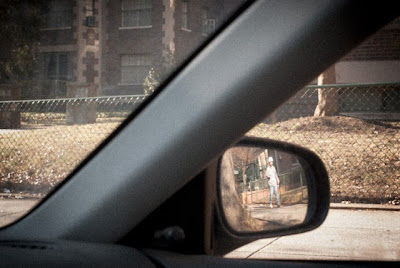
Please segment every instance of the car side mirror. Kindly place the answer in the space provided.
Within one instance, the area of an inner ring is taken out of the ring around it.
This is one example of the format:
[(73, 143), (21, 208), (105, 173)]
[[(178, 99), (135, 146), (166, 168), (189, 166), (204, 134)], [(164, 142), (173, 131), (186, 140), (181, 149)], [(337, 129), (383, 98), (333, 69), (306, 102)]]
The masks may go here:
[(322, 224), (329, 210), (330, 192), (328, 175), (323, 163), (315, 153), (301, 147), (291, 144), (266, 139), (246, 138), (233, 147), (227, 150), (219, 160), (218, 188), (218, 202), (219, 216), (224, 229), (231, 235), (244, 238), (259, 237), (269, 237), (293, 234), (312, 230)]

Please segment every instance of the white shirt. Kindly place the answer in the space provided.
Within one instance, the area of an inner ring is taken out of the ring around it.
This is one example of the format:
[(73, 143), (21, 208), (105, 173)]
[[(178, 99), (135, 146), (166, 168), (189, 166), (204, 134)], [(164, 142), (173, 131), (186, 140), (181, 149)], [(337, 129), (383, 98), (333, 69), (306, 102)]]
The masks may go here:
[(269, 179), (268, 184), (271, 186), (277, 186), (278, 184), (278, 177), (277, 172), (274, 166), (268, 166), (266, 170), (266, 176), (270, 178)]

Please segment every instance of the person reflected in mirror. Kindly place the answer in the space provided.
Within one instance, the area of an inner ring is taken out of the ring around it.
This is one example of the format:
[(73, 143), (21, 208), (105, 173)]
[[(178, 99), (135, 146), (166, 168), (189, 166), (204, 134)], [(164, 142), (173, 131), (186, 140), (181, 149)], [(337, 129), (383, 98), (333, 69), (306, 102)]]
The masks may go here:
[(281, 204), (280, 203), (279, 195), (278, 191), (280, 182), (277, 172), (274, 166), (274, 161), (272, 157), (268, 157), (268, 165), (266, 171), (266, 175), (268, 178), (268, 182), (270, 189), (270, 207), (273, 208), (272, 199), (273, 201), (273, 195), (275, 195), (276, 203), (278, 208), (279, 208)]

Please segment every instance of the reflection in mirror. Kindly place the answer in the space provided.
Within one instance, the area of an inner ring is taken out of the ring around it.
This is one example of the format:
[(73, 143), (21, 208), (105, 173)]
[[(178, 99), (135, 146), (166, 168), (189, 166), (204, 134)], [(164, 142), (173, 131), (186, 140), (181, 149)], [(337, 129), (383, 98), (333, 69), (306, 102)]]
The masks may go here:
[(305, 174), (301, 159), (298, 158), (291, 154), (277, 150), (246, 145), (234, 147), (226, 151), (221, 160), (220, 165), (220, 178), (219, 185), (222, 210), (228, 225), (236, 232), (249, 232), (275, 230), (291, 227), (301, 224), (305, 219), (307, 211), (307, 207), (308, 195)]

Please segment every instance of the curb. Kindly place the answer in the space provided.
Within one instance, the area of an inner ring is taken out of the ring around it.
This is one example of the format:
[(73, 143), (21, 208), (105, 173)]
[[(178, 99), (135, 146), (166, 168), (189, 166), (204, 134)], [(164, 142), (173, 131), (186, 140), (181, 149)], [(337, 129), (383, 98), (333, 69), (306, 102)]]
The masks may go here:
[(6, 200), (9, 199), (42, 199), (44, 196), (37, 195), (25, 194), (7, 193), (0, 193), (0, 199)]
[(358, 210), (375, 210), (394, 211), (400, 211), (400, 206), (394, 205), (373, 204), (362, 204), (352, 203), (348, 204), (338, 203), (331, 203), (330, 205), (330, 209), (339, 209)]

